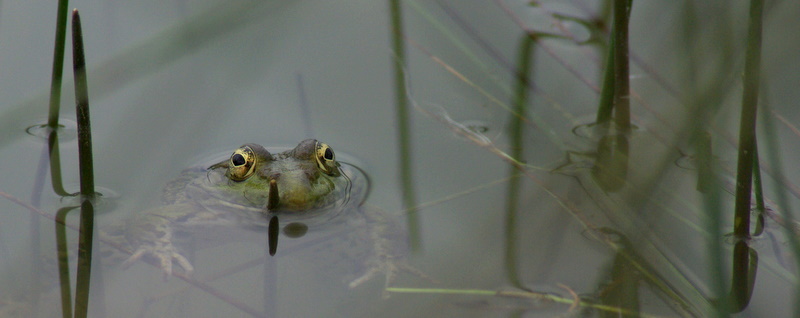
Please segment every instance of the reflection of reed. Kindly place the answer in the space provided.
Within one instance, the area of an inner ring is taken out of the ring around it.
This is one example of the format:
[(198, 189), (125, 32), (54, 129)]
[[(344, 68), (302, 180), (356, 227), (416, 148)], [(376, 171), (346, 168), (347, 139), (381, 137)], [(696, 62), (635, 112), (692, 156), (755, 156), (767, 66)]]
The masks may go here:
[(268, 251), (270, 256), (274, 256), (277, 252), (278, 240), (280, 232), (279, 229), (279, 221), (277, 215), (273, 215), (270, 219), (268, 226), (267, 236), (268, 238)]
[(731, 280), (731, 289), (728, 302), (732, 313), (738, 313), (746, 309), (751, 299), (758, 267), (758, 253), (753, 249), (744, 241), (740, 240), (735, 245), (733, 251), (733, 268)]
[[(611, 192), (615, 192), (619, 190), (625, 185), (628, 172), (629, 154), (629, 150), (628, 135), (612, 130), (608, 130), (598, 141), (596, 156), (592, 169), (592, 175), (600, 186), (606, 191)], [(605, 126), (614, 126), (606, 124)]]
[(626, 313), (604, 312), (600, 312), (600, 317), (634, 317), (640, 315), (639, 286), (640, 281), (644, 277), (648, 277), (638, 269), (637, 263), (639, 263), (640, 259), (627, 237), (623, 234), (610, 229), (603, 229), (613, 235), (619, 245), (619, 249), (614, 257), (609, 272), (601, 280), (599, 284), (597, 293), (599, 302), (610, 307), (619, 308)]
[[(654, 278), (641, 271), (637, 263), (642, 262), (630, 242), (622, 233), (608, 229), (603, 229), (616, 236), (620, 248), (614, 258), (607, 278), (602, 280), (598, 292), (600, 303), (615, 308), (619, 308), (628, 313), (639, 313), (639, 283), (643, 280), (649, 284), (658, 284), (658, 281), (648, 280)], [(740, 241), (735, 244), (733, 251), (733, 269), (731, 277), (731, 288), (728, 297), (712, 301), (718, 306), (729, 306), (731, 313), (738, 313), (747, 308), (753, 292), (758, 265), (758, 253), (744, 241)], [(601, 317), (616, 317), (616, 313), (608, 312), (601, 312)]]
[(66, 218), (68, 213), (78, 207), (65, 207), (58, 210), (55, 216), (55, 228), (57, 252), (58, 269), (60, 289), (62, 313), (64, 317), (71, 317), (72, 311), (72, 306), (71, 285), (69, 275), (69, 252), (66, 234)]

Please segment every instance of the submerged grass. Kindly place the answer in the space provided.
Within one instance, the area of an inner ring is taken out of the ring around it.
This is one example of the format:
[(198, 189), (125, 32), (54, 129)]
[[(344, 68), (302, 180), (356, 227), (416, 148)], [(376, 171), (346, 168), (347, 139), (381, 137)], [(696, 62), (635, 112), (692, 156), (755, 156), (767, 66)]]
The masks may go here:
[(397, 293), (434, 294), (468, 295), (479, 296), (490, 296), (529, 299), (570, 305), (569, 312), (576, 308), (589, 308), (598, 310), (602, 312), (617, 314), (625, 316), (652, 317), (658, 316), (633, 311), (618, 307), (586, 301), (579, 298), (567, 298), (552, 294), (527, 291), (505, 290), (463, 289), (421, 288), (412, 288), (388, 287), (386, 290), (390, 292)]
[[(511, 148), (509, 155), (517, 161), (523, 162), (524, 144), (524, 126), (522, 120), (526, 115), (529, 103), (528, 94), (528, 86), (533, 76), (530, 74), (535, 61), (534, 54), (537, 34), (533, 33), (524, 33), (520, 39), (517, 60), (517, 72), (515, 92), (512, 103), (514, 107), (514, 114), (510, 115), (508, 132), (510, 148)], [(520, 178), (514, 178), (518, 173), (516, 166), (509, 166), (509, 180), (507, 190), (505, 223), (506, 249), (505, 258), (507, 273), (510, 281), (515, 287), (522, 288), (522, 283), (519, 278), (518, 264), (516, 243), (517, 239), (516, 218), (518, 211), (520, 188)]]
[[(701, 160), (702, 167), (698, 182), (698, 189), (705, 193), (703, 207), (691, 209), (699, 211), (702, 217), (704, 211), (708, 217), (706, 226), (697, 228), (705, 236), (709, 238), (708, 252), (710, 273), (720, 273), (714, 276), (712, 287), (713, 297), (704, 296), (698, 289), (690, 297), (705, 298), (706, 302), (716, 303), (717, 315), (726, 316), (731, 310), (738, 311), (747, 307), (752, 289), (758, 262), (757, 256), (753, 250), (746, 246), (737, 245), (733, 247), (722, 244), (724, 236), (721, 227), (725, 219), (722, 208), (723, 204), (726, 200), (722, 196), (722, 191), (727, 185), (723, 182), (714, 182), (718, 177), (714, 177), (713, 166), (716, 159), (712, 158), (710, 132), (717, 132), (719, 128), (707, 125), (719, 111), (723, 98), (733, 85), (731, 70), (727, 67), (731, 61), (730, 57), (722, 57), (722, 67), (712, 71), (718, 75), (709, 81), (705, 78), (700, 78), (699, 74), (694, 74), (695, 67), (688, 68), (686, 73), (695, 79), (687, 82), (693, 87), (682, 96), (689, 108), (689, 120), (680, 123), (673, 127), (678, 134), (678, 143), (688, 141), (694, 144), (698, 154), (702, 154), (705, 160)], [(737, 228), (736, 232), (749, 235), (749, 229), (742, 231), (743, 226), (749, 226), (749, 219), (743, 219), (743, 213), (751, 213), (749, 202), (749, 196), (755, 193), (757, 200), (757, 210), (764, 210), (763, 197), (757, 180), (754, 188), (748, 184), (745, 191), (735, 196), (737, 207), (736, 224)], [(531, 178), (524, 170), (525, 165), (520, 163), (520, 158), (513, 155), (514, 150), (520, 146), (515, 143), (512, 135), (510, 146), (510, 150), (508, 154), (494, 146), (488, 141), (469, 137), (470, 134), (465, 132), (463, 135), (477, 144), (497, 154), (516, 169), (523, 169), (523, 174)], [(752, 143), (746, 140), (740, 140), (740, 154), (745, 153), (752, 155), (752, 161), (739, 170), (738, 177), (748, 175), (756, 179), (760, 179), (760, 167), (753, 163), (757, 158), (754, 138)], [(725, 280), (721, 273), (725, 272), (722, 261), (726, 250), (731, 250), (735, 265), (733, 273), (733, 279), (734, 285), (729, 293), (725, 291)], [(469, 85), (474, 86), (474, 81), (463, 75), (464, 72), (457, 70), (420, 45), (414, 44), (423, 52), (447, 71)], [(614, 89), (617, 99), (610, 98), (608, 87), (616, 85), (605, 85), (621, 79), (620, 76), (610, 76), (611, 72), (606, 72), (604, 85), (606, 93), (600, 94), (604, 105), (614, 104), (608, 100), (618, 101), (622, 97), (627, 98), (628, 94), (619, 88)], [(666, 167), (666, 159), (653, 165), (656, 171), (650, 185), (643, 187), (644, 201), (653, 200), (653, 198), (647, 198), (648, 194), (654, 187), (658, 188), (657, 180)], [(758, 64), (758, 56), (753, 54), (753, 48), (750, 43), (745, 58), (747, 71), (745, 76), (752, 75), (753, 64)], [(711, 35), (722, 38), (722, 47), (729, 47), (733, 37), (726, 25)], [(622, 47), (617, 43), (612, 43), (607, 64), (611, 64), (618, 60), (623, 53), (613, 50)], [(697, 45), (699, 37), (691, 35), (686, 37), (689, 42), (694, 42), (686, 48), (690, 56), (700, 51), (689, 52), (693, 50), (702, 50), (701, 46)], [(598, 120), (610, 120), (610, 109), (601, 107), (602, 111), (598, 112)], [(443, 119), (441, 115), (433, 114), (422, 108), (417, 108), (445, 124), (452, 125), (449, 120)], [(753, 109), (741, 112), (743, 121), (755, 121), (755, 115), (747, 114)], [(495, 102), (498, 98), (491, 96), (486, 89), (478, 86), (477, 90)], [(626, 8), (630, 14), (630, 1), (616, 1), (620, 8)], [(511, 121), (512, 128), (516, 123), (524, 123), (528, 125), (532, 122), (524, 118)], [(695, 16), (693, 4), (687, 3), (685, 7), (690, 16)], [(517, 109), (502, 107), (514, 115), (525, 114)], [(694, 23), (686, 23), (687, 31), (700, 21), (688, 19), (684, 22), (690, 21)], [(627, 72), (620, 71), (612, 74), (619, 75), (623, 74), (625, 84), (629, 77)], [(739, 130), (744, 134), (755, 129), (748, 125)], [(729, 12), (722, 10), (720, 20), (724, 26), (726, 21), (725, 15)], [(759, 81), (756, 76), (755, 81), (751, 78), (745, 79), (745, 83), (752, 81), (756, 86)], [(744, 100), (752, 99), (751, 92), (745, 92)], [(764, 228), (760, 222), (756, 224), (758, 233)], [(686, 60), (697, 65), (693, 55)], [(748, 197), (748, 204), (740, 204), (740, 200)], [(739, 189), (743, 186), (740, 181), (733, 188)], [(701, 34), (698, 30), (694, 29), (686, 32)], [(624, 110), (618, 119), (627, 117)], [(619, 37), (614, 35), (611, 42), (616, 42)], [(565, 200), (563, 206), (567, 207), (571, 204)], [(733, 302), (731, 308), (726, 304), (729, 300)], [(621, 17), (620, 11), (615, 11), (617, 17)], [(700, 313), (709, 313), (705, 307)], [(757, 8), (759, 17), (761, 14), (761, 8)], [(477, 54), (465, 52), (471, 57)], [(739, 212), (739, 206), (747, 207)], [(578, 211), (573, 211), (573, 215), (580, 215)], [(586, 223), (587, 228), (591, 228), (591, 223)], [(685, 278), (689, 285), (694, 284)], [(627, 88), (627, 84), (618, 86)], [(609, 65), (606, 70), (614, 68)], [(749, 42), (752, 42), (752, 31)], [(760, 30), (760, 20), (757, 26)], [(622, 104), (628, 104), (626, 99)], [(627, 56), (623, 59), (627, 63)], [(669, 286), (675, 282), (668, 282)], [(473, 31), (466, 30), (469, 34)], [(702, 232), (704, 228), (708, 232)], [(672, 196), (679, 199), (677, 195)], [(627, 2), (627, 7), (623, 5)]]
[[(395, 107), (397, 124), (399, 155), (399, 172), (404, 209), (412, 209), (418, 205), (414, 185), (413, 168), (411, 164), (412, 158), (411, 131), (406, 82), (406, 77), (404, 73), (405, 59), (405, 42), (403, 38), (403, 27), (402, 8), (400, 0), (389, 0), (389, 7), (391, 31), (392, 47), (395, 58), (393, 63)], [(410, 244), (412, 251), (419, 251), (422, 247), (419, 229), (419, 217), (415, 211), (406, 214), (408, 223)]]

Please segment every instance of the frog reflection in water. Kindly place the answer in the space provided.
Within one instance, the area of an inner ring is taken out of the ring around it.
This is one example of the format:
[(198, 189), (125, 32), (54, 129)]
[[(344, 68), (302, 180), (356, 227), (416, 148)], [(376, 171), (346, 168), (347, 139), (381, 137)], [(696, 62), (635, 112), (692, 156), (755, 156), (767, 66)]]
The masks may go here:
[[(295, 148), (278, 154), (272, 154), (258, 144), (246, 144), (237, 149), (230, 158), (204, 169), (188, 169), (179, 177), (168, 184), (164, 192), (164, 206), (146, 210), (117, 230), (105, 233), (108, 240), (115, 241), (133, 254), (124, 262), (128, 265), (143, 257), (154, 258), (166, 275), (172, 274), (175, 262), (188, 273), (193, 272), (193, 266), (174, 244), (174, 235), (179, 231), (189, 231), (207, 226), (229, 225), (262, 227), (266, 225), (267, 215), (273, 213), (300, 214), (322, 209), (341, 208), (348, 204), (353, 186), (343, 168), (336, 160), (333, 150), (327, 144), (311, 139), (303, 141)], [(396, 274), (402, 270), (425, 276), (405, 263), (405, 243), (401, 237), (397, 225), (385, 222), (386, 216), (369, 213), (363, 213), (375, 229), (367, 234), (372, 250), (365, 274), (351, 283), (352, 288), (381, 271), (387, 275), (386, 285), (390, 284)], [(349, 204), (361, 205), (360, 200)]]

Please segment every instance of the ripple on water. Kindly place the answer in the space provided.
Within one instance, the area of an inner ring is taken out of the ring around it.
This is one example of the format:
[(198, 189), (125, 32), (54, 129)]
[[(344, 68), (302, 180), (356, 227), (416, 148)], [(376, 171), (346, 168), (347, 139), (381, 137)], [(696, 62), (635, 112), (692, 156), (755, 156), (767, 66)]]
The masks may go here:
[[(59, 118), (59, 126), (56, 130), (58, 134), (59, 142), (71, 142), (77, 138), (77, 122), (71, 119), (63, 118)], [(32, 136), (41, 138), (45, 141), (49, 139), (52, 129), (48, 127), (46, 122), (41, 122), (29, 126), (25, 129), (26, 133)]]
[[(96, 214), (101, 214), (106, 212), (115, 210), (120, 194), (112, 189), (101, 186), (96, 186), (95, 191), (97, 195), (93, 202)], [(68, 206), (78, 206), (81, 204), (81, 200), (80, 196), (68, 196), (64, 197), (61, 197), (61, 202)], [(80, 184), (65, 184), (64, 186), (67, 191), (71, 193), (75, 193), (79, 192)]]

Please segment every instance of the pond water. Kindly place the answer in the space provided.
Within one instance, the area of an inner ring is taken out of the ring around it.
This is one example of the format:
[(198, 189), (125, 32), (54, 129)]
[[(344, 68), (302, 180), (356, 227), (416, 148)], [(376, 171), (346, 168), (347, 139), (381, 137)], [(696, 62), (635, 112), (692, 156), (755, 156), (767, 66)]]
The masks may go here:
[[(140, 261), (125, 270), (101, 259), (93, 267), (89, 317), (193, 317), (554, 316), (569, 314), (604, 316), (620, 311), (648, 316), (708, 316), (717, 302), (715, 278), (723, 277), (727, 296), (732, 274), (734, 241), (723, 235), (732, 229), (733, 195), (721, 190), (720, 200), (707, 206), (696, 188), (697, 175), (689, 129), (697, 117), (688, 109), (702, 97), (718, 108), (707, 123), (723, 189), (730, 190), (734, 180), (747, 10), (746, 2), (696, 5), (698, 21), (686, 22), (684, 4), (635, 0), (630, 25), (632, 111), (635, 128), (627, 140), (629, 169), (624, 183), (603, 184), (596, 176), (597, 140), (585, 126), (595, 120), (603, 57), (599, 47), (582, 43), (595, 33), (579, 22), (600, 17), (598, 1), (541, 1), (537, 7), (526, 1), (403, 1), (405, 59), (404, 84), (408, 86), (411, 154), (400, 153), (393, 68), (399, 57), (393, 53), (388, 2), (379, 1), (85, 1), (69, 3), (81, 11), (87, 56), (96, 184), (102, 193), (96, 223), (101, 230), (161, 204), (162, 187), (188, 167), (211, 160), (249, 142), (286, 149), (312, 136), (331, 145), (342, 159), (362, 169), (369, 178), (369, 197), (362, 209), (386, 211), (403, 233), (386, 238), (411, 250), (401, 259), (428, 276), (401, 271), (388, 287), (383, 272), (352, 288), (348, 284), (365, 272), (374, 236), (355, 243), (343, 238), (364, 224), (309, 233), (298, 239), (281, 236), (276, 256), (267, 255), (266, 230), (225, 229), (213, 246), (192, 249), (194, 272), (189, 283), (175, 276), (163, 281), (160, 269)], [(56, 12), (55, 2), (7, 1), (0, 3), (0, 141), (0, 192), (50, 214), (77, 201), (54, 194), (49, 181), (46, 139), (27, 134), (25, 128), (46, 121)], [(791, 206), (798, 206), (796, 192), (789, 191), (800, 172), (793, 166), (799, 134), (793, 132), (797, 95), (800, 4), (787, 1), (766, 5), (762, 73), (769, 85), (763, 91), (774, 111), (767, 114), (776, 129), (786, 184), (774, 187), (773, 155), (763, 154), (766, 191), (770, 208), (765, 233), (749, 242), (758, 263), (751, 297), (737, 316), (791, 316), (797, 285), (797, 260), (779, 223), (779, 193), (786, 192)], [(11, 200), (0, 198), (0, 315), (53, 317), (61, 312), (55, 257), (54, 222)], [(544, 38), (535, 44), (520, 143), (513, 139), (518, 53), (524, 29), (571, 35), (572, 39)], [(61, 117), (67, 126), (59, 144), (66, 190), (78, 191), (77, 142), (75, 136), (71, 66), (65, 68)], [(708, 215), (716, 203), (724, 213), (719, 236), (713, 236)], [(401, 176), (410, 176), (417, 210), (409, 207)], [(77, 244), (77, 231), (68, 229), (69, 245)], [(717, 267), (710, 242), (720, 243)], [(65, 223), (78, 225), (77, 211)], [(66, 65), (73, 59), (67, 44)], [(401, 171), (403, 159), (412, 167)]]

